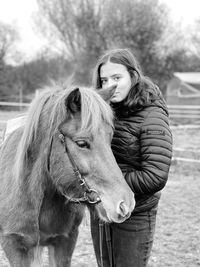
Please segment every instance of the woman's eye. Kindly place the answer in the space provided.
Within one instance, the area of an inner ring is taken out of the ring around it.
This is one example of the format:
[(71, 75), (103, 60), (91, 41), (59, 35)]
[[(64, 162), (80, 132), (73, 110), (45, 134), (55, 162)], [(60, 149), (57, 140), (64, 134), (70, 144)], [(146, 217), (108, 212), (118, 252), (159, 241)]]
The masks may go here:
[(114, 80), (117, 81), (121, 78), (119, 77), (115, 77)]
[(90, 144), (86, 141), (84, 140), (79, 140), (74, 142), (81, 148), (85, 148), (89, 149), (90, 148)]
[(106, 82), (106, 80), (101, 80), (101, 84), (105, 84)]

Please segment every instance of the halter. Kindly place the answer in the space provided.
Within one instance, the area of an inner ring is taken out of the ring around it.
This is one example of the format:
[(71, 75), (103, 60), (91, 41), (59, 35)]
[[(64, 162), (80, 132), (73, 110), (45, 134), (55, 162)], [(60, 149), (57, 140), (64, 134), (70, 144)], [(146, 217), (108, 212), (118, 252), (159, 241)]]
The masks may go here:
[[(101, 200), (97, 191), (94, 189), (89, 188), (85, 180), (82, 176), (72, 156), (70, 152), (67, 148), (66, 141), (65, 143), (65, 138), (64, 134), (60, 132), (59, 136), (58, 136), (65, 149), (65, 153), (67, 154), (70, 161), (72, 165), (74, 174), (76, 176), (80, 183), (80, 186), (84, 188), (84, 193), (83, 197), (77, 198), (71, 198), (63, 194), (69, 201), (77, 203), (85, 202), (91, 204), (96, 204), (101, 202)], [(94, 193), (97, 195), (96, 199), (92, 200), (90, 199), (89, 194), (92, 194), (90, 193)]]
[[(84, 178), (82, 177), (80, 172), (72, 156), (67, 148), (66, 141), (65, 143), (65, 138), (64, 134), (60, 131), (59, 138), (65, 149), (65, 153), (67, 154), (69, 159), (71, 163), (73, 168), (73, 172), (80, 182), (80, 186), (85, 187), (85, 189), (84, 196), (80, 198), (70, 198), (68, 197), (64, 194), (65, 197), (69, 199), (69, 201), (77, 203), (86, 202), (92, 204), (96, 204), (100, 202), (101, 202), (101, 200), (99, 196), (97, 191), (93, 189), (89, 188)], [(110, 230), (109, 226), (106, 226), (105, 224), (106, 234), (106, 242), (108, 246), (109, 254), (110, 266), (112, 267), (112, 252), (111, 241)], [(100, 237), (99, 242), (101, 258), (101, 267), (103, 267), (104, 266), (103, 261), (102, 247), (103, 245), (102, 241), (103, 233), (103, 228), (101, 222), (99, 225), (99, 233)], [(91, 201), (88, 195), (88, 194), (93, 193), (97, 194), (96, 200)]]

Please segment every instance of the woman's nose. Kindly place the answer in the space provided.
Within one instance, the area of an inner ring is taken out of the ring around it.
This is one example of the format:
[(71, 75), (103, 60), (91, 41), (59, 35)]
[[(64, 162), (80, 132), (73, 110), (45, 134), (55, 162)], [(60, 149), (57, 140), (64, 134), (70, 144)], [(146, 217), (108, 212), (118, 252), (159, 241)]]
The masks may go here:
[(107, 82), (107, 87), (116, 86), (117, 88), (117, 83), (111, 79), (110, 78)]

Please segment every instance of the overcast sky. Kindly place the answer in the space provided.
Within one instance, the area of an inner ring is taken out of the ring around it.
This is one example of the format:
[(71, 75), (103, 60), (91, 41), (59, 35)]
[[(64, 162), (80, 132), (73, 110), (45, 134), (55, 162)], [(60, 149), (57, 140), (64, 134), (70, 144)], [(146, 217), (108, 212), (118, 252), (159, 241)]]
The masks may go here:
[[(33, 30), (33, 23), (31, 19), (32, 14), (37, 11), (37, 0), (0, 0), (0, 20), (9, 23), (14, 23), (18, 28), (20, 32), (21, 37), (21, 41), (18, 46), (18, 49), (22, 51), (27, 56), (31, 55), (37, 52), (42, 45), (44, 45), (44, 41), (40, 39), (37, 35)], [(166, 3), (170, 7), (173, 20), (175, 21), (182, 20), (183, 25), (187, 25), (192, 24), (195, 18), (200, 17), (200, 0), (159, 0)]]

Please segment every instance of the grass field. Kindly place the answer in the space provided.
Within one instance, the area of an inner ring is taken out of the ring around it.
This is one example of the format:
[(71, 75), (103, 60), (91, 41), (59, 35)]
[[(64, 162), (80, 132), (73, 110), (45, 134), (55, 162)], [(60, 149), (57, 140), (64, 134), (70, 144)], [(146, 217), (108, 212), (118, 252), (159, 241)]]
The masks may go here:
[[(149, 264), (149, 267), (196, 267), (200, 266), (200, 210), (199, 206), (200, 202), (200, 163), (173, 161), (171, 168), (168, 182), (163, 191), (159, 206), (156, 231), (152, 253)], [(75, 267), (97, 267), (95, 260), (91, 239), (89, 227), (89, 221), (86, 217), (81, 226), (78, 240), (73, 257), (72, 266)], [(196, 129), (181, 129), (177, 128), (173, 129), (174, 143), (174, 148), (180, 148), (185, 150), (180, 155), (184, 157), (194, 157), (200, 159), (200, 128)], [(0, 253), (0, 267), (7, 267), (9, 266), (1, 250)], [(9, 118), (9, 114), (2, 114), (0, 111), (0, 120)], [(192, 154), (187, 153), (188, 150), (192, 151)], [(45, 262), (43, 266), (48, 266)]]

